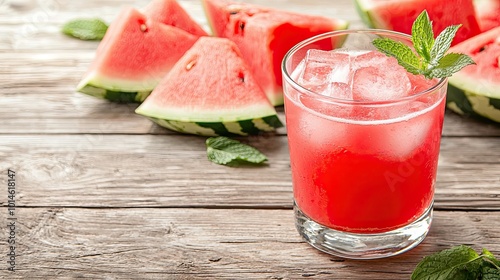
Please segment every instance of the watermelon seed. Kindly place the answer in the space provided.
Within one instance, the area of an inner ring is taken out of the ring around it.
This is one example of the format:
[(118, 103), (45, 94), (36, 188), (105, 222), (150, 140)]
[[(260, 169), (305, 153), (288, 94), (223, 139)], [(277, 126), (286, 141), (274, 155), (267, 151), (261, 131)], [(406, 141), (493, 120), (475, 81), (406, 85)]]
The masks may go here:
[(244, 73), (243, 72), (239, 72), (238, 77), (243, 84), (245, 81), (244, 77)]
[(239, 25), (240, 30), (243, 31), (244, 31), (245, 26), (245, 22), (240, 22)]
[(241, 11), (242, 7), (243, 6), (236, 4), (232, 5), (231, 5), (227, 7), (229, 11), (229, 14), (232, 15), (238, 14)]
[(147, 32), (148, 30), (147, 26), (145, 25), (147, 24), (142, 23), (144, 24), (141, 24), (140, 28), (142, 32)]
[(186, 65), (186, 70), (188, 70), (188, 71), (196, 64), (196, 60), (194, 60), (190, 62)]

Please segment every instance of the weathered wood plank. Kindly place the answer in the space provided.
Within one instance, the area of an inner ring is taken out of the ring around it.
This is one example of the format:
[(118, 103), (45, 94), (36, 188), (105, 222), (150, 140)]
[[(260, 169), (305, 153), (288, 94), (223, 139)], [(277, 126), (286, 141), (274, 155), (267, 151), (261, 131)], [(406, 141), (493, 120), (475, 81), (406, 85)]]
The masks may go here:
[[(436, 211), (430, 234), (420, 246), (402, 255), (385, 260), (365, 261), (345, 260), (322, 253), (314, 249), (300, 239), (293, 225), (293, 212), (289, 210), (234, 210), (182, 209), (119, 209), (17, 208), (17, 272), (10, 273), (4, 269), (0, 270), (0, 279), (71, 279), (80, 278), (103, 279), (294, 279), (302, 278), (333, 279), (408, 279), (416, 264), (426, 255), (460, 244), (468, 244), (477, 250), (485, 247), (498, 256), (500, 252), (500, 221), (498, 213), (480, 212), (446, 212)], [(0, 247), (6, 248), (6, 238), (1, 238)], [(1, 211), (0, 218), (5, 221), (7, 211)]]
[[(12, 74), (0, 75), (0, 83), (2, 87), (0, 91), (0, 118), (8, 121), (0, 126), (0, 134), (20, 134), (65, 133), (138, 134), (150, 133), (157, 134), (171, 134), (171, 132), (156, 125), (145, 118), (134, 113), (137, 104), (118, 104), (98, 99), (76, 92), (75, 88), (83, 72), (77, 75), (65, 67), (55, 66), (65, 62), (52, 62), (59, 72), (64, 73), (65, 77), (62, 81), (57, 73), (52, 76), (46, 75), (21, 74), (14, 78)], [(445, 119), (443, 136), (500, 136), (500, 125), (464, 117), (448, 112)], [(281, 120), (285, 120), (282, 107), (277, 107)], [(286, 134), (286, 129), (278, 129), (279, 134)], [(68, 64), (75, 63), (69, 61)]]
[[(26, 87), (18, 88), (4, 88), (0, 94), (0, 118), (7, 121), (0, 126), (0, 134), (125, 134), (174, 134), (174, 132), (161, 127), (134, 112), (138, 104), (116, 104), (74, 92), (73, 85), (67, 85), (65, 92), (61, 94), (60, 89), (53, 90), (53, 88), (46, 87), (35, 90)], [(500, 137), (500, 125), (470, 118), (463, 117), (447, 111), (444, 124), (443, 137)], [(278, 107), (277, 111), (281, 120), (285, 125), (285, 118), (282, 107)], [(286, 135), (286, 128), (281, 128), (276, 131), (281, 135)]]
[[(79, 1), (57, 0), (33, 1), (8, 1), (0, 10), (0, 34), (6, 34), (5, 38), (0, 36), (0, 52), (7, 50), (25, 51), (30, 50), (71, 50), (76, 51), (88, 48), (89, 45), (67, 38), (60, 34), (61, 25), (72, 19), (93, 17), (97, 16), (109, 23), (117, 16), (123, 6), (128, 5), (141, 9), (150, 1), (145, 0), (141, 1)], [(286, 3), (279, 1), (247, 0), (247, 2), (298, 12), (321, 15), (348, 20), (353, 28), (364, 27), (349, 0), (336, 1), (334, 6), (330, 1), (325, 0), (307, 1), (290, 1)], [(207, 22), (200, 0), (179, 0), (180, 3), (189, 13), (205, 30), (209, 31)]]
[[(27, 135), (23, 136), (7, 135), (0, 136), (0, 153), (5, 160), (0, 163), (0, 171), (12, 167), (19, 172), (18, 178), (22, 195), (19, 201), (22, 205), (37, 206), (134, 207), (139, 206), (160, 207), (247, 207), (290, 208), (292, 200), (290, 171), (286, 137), (273, 135), (249, 137), (242, 140), (262, 150), (269, 158), (269, 166), (261, 168), (230, 168), (213, 164), (207, 160), (203, 137), (177, 135), (97, 135)], [(498, 138), (459, 138), (443, 138), (437, 182), (436, 203), (437, 209), (489, 209), (500, 210), (500, 148)]]
[[(61, 23), (73, 18), (92, 15), (101, 17), (111, 21), (118, 13), (123, 6), (132, 6), (136, 8), (141, 9), (149, 3), (149, 0), (108, 0), (104, 1), (96, 0), (91, 0), (83, 2), (79, 1), (59, 0), (38, 1), (34, 0), (11, 0), (2, 3), (0, 24), (5, 25), (17, 25), (36, 20), (50, 24), (55, 23)], [(335, 18), (339, 18), (360, 24), (360, 19), (355, 10), (354, 6), (350, 0), (338, 0), (333, 3), (329, 0), (299, 1), (277, 1), (255, 0), (235, 0), (235, 2), (243, 2), (256, 4), (286, 10), (304, 13), (321, 15)], [(202, 24), (207, 21), (200, 0), (177, 0), (198, 23)]]
[[(0, 269), (0, 279), (72, 279), (76, 278), (105, 279), (123, 278), (128, 279), (290, 279), (303, 278), (326, 279), (407, 279), (415, 264), (425, 255), (458, 244), (470, 244), (476, 249), (487, 248), (499, 256), (500, 164), (500, 126), (464, 119), (452, 114), (446, 116), (436, 195), (436, 217), (430, 235), (421, 246), (404, 255), (386, 260), (365, 262), (344, 260), (318, 252), (300, 240), (293, 226), (291, 207), (292, 194), (285, 128), (276, 134), (242, 139), (267, 153), (271, 163), (265, 168), (226, 168), (206, 161), (204, 138), (174, 134), (134, 114), (135, 105), (117, 105), (75, 93), (74, 88), (93, 57), (97, 42), (83, 42), (60, 35), (60, 28), (65, 21), (80, 17), (98, 16), (110, 22), (124, 4), (143, 7), (149, 0), (134, 1), (0, 0), (0, 119), (0, 171), (11, 167), (17, 171), (18, 269), (15, 275)], [(352, 20), (352, 28), (363, 27), (350, 0), (278, 1), (244, 0), (250, 2), (303, 12)], [(199, 0), (180, 0), (181, 4), (208, 30)], [(2, 199), (0, 217), (6, 222), (6, 204)], [(7, 248), (6, 239), (2, 238), (0, 247)], [(475, 211), (471, 212), (442, 211), (450, 209)], [(272, 208), (268, 209), (234, 209), (230, 208)]]
[[(9, 1), (3, 5), (10, 5), (11, 13), (4, 13), (0, 19), (1, 33), (0, 40), (13, 40), (12, 44), (19, 45), (0, 49), (0, 83), (3, 87), (0, 91), (0, 118), (10, 120), (0, 128), (0, 133), (96, 133), (96, 127), (105, 126), (109, 129), (100, 133), (158, 133), (163, 134), (168, 132), (135, 115), (130, 107), (124, 108), (99, 100), (94, 100), (74, 92), (76, 85), (88, 66), (93, 57), (97, 42), (84, 42), (66, 37), (60, 34), (59, 29), (62, 23), (72, 18), (92, 14), (98, 14), (110, 20), (118, 13), (121, 5), (130, 4), (139, 7), (146, 5), (148, 1), (96, 1), (80, 2), (61, 0), (50, 1)], [(329, 1), (323, 0), (299, 2), (293, 1), (287, 5), (282, 2), (259, 1), (250, 2), (298, 11), (347, 19), (354, 22), (353, 27), (360, 26), (358, 17), (351, 2), (346, 0), (338, 1), (333, 6)], [(446, 121), (444, 135), (451, 136), (500, 136), (500, 125), (486, 124), (473, 120), (464, 120), (451, 114)], [(181, 1), (195, 19), (206, 26), (206, 21), (199, 1)], [(285, 133), (284, 128), (278, 133)], [(44, 48), (49, 45), (52, 49)]]

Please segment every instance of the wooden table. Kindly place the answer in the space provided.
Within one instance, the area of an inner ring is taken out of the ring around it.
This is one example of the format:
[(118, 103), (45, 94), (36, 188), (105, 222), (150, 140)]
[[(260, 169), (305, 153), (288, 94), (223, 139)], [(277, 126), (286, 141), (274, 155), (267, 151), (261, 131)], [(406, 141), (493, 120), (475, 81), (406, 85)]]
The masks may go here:
[[(269, 166), (262, 168), (227, 168), (207, 161), (203, 137), (175, 134), (134, 113), (135, 105), (114, 104), (75, 92), (75, 87), (91, 61), (98, 43), (78, 41), (60, 34), (60, 27), (66, 21), (79, 17), (98, 16), (110, 22), (124, 3), (142, 8), (148, 1), (0, 0), (0, 142), (1, 198), (0, 279), (70, 279), (74, 278), (113, 279), (408, 279), (413, 269), (423, 256), (459, 244), (467, 244), (478, 250), (485, 247), (500, 256), (500, 126), (460, 117), (451, 113), (446, 114), (435, 200), (435, 218), (429, 235), (421, 245), (405, 254), (384, 260), (366, 261), (346, 260), (319, 252), (300, 240), (293, 223), (291, 180), (285, 128), (275, 135), (241, 138), (269, 156)], [(362, 27), (351, 1), (297, 0), (265, 1), (250, 1), (291, 10), (342, 18), (352, 22), (351, 27)], [(8, 236), (7, 169), (16, 171), (15, 223), (16, 227), (16, 272), (7, 271)], [(182, 5), (202, 24), (207, 27), (199, 1), (181, 1)]]

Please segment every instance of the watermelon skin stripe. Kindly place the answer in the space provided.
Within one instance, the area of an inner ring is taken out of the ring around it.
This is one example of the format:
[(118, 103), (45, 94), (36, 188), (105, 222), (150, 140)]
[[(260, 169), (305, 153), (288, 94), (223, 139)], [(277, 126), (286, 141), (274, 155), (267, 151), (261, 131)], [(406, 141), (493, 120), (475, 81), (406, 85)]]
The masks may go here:
[(259, 128), (256, 127), (253, 121), (254, 120), (246, 120), (244, 121), (240, 121), (239, 123), (241, 126), (244, 133), (252, 135), (253, 134), (257, 134), (260, 132)]
[(495, 99), (491, 98), (489, 101), (490, 105), (499, 110), (500, 112), (500, 99)]
[(363, 9), (360, 5), (359, 1), (354, 1), (356, 11), (360, 16), (363, 22), (370, 28), (375, 28), (374, 23), (373, 25), (373, 20), (368, 12)]
[(453, 111), (459, 114), (479, 118), (485, 120), (491, 121), (500, 122), (500, 99), (497, 99), (480, 95), (470, 92), (462, 90), (450, 84), (448, 85), (447, 102), (447, 107)]
[(154, 122), (161, 126), (177, 132), (192, 134), (204, 136), (218, 136), (213, 129), (200, 126), (198, 124), (189, 122), (181, 122), (155, 118), (149, 118)]
[(277, 115), (273, 115), (271, 116), (263, 117), (262, 120), (271, 127), (274, 128), (279, 128), (284, 126), (280, 120)]
[(152, 91), (132, 92), (114, 91), (105, 89), (88, 84), (77, 91), (99, 98), (110, 100), (110, 101), (120, 103), (142, 103)]
[[(471, 104), (463, 91), (454, 86), (450, 84), (448, 84), (447, 99), (447, 104), (449, 108), (455, 112), (460, 114), (463, 115), (473, 115), (479, 117), (479, 115), (474, 112)], [(458, 107), (454, 109), (454, 106)]]
[[(220, 135), (227, 136), (242, 136), (260, 134), (258, 133), (272, 131), (276, 128), (283, 126), (278, 117), (275, 115), (256, 119), (233, 122), (187, 122), (154, 118), (150, 117), (151, 120), (161, 126), (171, 130), (183, 133), (205, 136), (216, 136)], [(239, 126), (242, 129), (234, 129)]]
[[(229, 131), (224, 124), (219, 122), (209, 123), (197, 122), (196, 124), (202, 127), (208, 128), (213, 130), (216, 135), (233, 136), (239, 135)], [(189, 131), (186, 132), (189, 133)]]

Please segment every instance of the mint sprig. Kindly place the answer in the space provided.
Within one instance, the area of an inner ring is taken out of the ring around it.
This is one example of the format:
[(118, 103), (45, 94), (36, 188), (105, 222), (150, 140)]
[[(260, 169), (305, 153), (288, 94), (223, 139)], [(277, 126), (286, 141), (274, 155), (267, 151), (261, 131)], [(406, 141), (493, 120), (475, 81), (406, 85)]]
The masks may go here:
[(461, 245), (434, 254), (426, 257), (417, 265), (411, 277), (411, 280), (442, 280), (457, 279), (472, 280), (481, 279), (483, 280), (490, 279), (500, 280), (500, 261), (494, 257), (492, 253), (485, 249), (479, 254), (470, 247), (465, 245)]
[(470, 57), (464, 54), (452, 53), (447, 53), (456, 34), (461, 25), (454, 25), (446, 28), (434, 39), (433, 27), (426, 9), (415, 20), (412, 27), (412, 41), (414, 50), (401, 42), (396, 41), (389, 38), (378, 38), (373, 41), (373, 45), (381, 52), (389, 56), (396, 58), (399, 64), (409, 72), (416, 75), (423, 75), (428, 79), (448, 77), (459, 71), (466, 66), (476, 63)]
[(245, 163), (260, 164), (267, 161), (267, 157), (256, 149), (248, 145), (244, 144), (239, 141), (220, 136), (221, 137), (211, 137), (206, 140), (207, 152), (207, 156), (209, 160), (213, 162), (218, 164), (231, 166), (235, 166), (241, 163)]
[(93, 19), (78, 19), (72, 20), (66, 23), (62, 28), (62, 32), (67, 35), (73, 37), (83, 40), (102, 40), (108, 28), (108, 25), (100, 19), (95, 18)]

